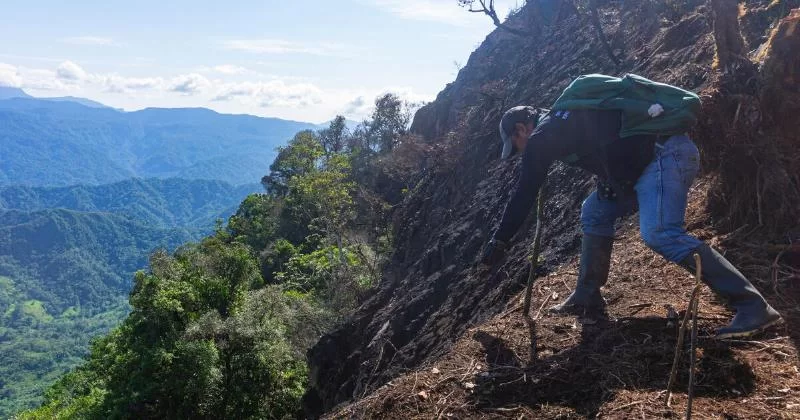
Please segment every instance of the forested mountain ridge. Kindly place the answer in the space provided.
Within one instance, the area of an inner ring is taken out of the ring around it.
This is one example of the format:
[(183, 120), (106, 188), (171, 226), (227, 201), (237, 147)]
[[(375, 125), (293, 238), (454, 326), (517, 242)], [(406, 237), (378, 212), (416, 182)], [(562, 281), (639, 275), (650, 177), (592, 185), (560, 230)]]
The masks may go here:
[(245, 115), (220, 114), (207, 109), (172, 109), (150, 108), (134, 112), (121, 112), (108, 108), (92, 108), (70, 101), (51, 101), (32, 98), (13, 98), (0, 101), (0, 145), (3, 158), (0, 162), (0, 185), (63, 186), (82, 184), (106, 184), (135, 177), (150, 178), (216, 179), (239, 185), (257, 182), (274, 159), (278, 147), (299, 130), (314, 128), (314, 124)]
[[(69, 306), (108, 301), (114, 301), (128, 290), (131, 274), (144, 265), (148, 251), (159, 248), (171, 249), (208, 231), (208, 229), (177, 227), (164, 228), (147, 224), (127, 216), (111, 213), (91, 213), (60, 209), (47, 209), (31, 212), (23, 212), (14, 210), (0, 211), (3, 222), (0, 226), (0, 253), (4, 261), (0, 274), (15, 279), (29, 276), (25, 285), (35, 296), (48, 303), (47, 307), (61, 312)], [(32, 281), (39, 278), (43, 283)]]
[(207, 109), (150, 109), (125, 113), (82, 98), (32, 98), (19, 89), (0, 87), (0, 351), (2, 355), (0, 375), (0, 419), (31, 406), (42, 399), (42, 390), (85, 356), (90, 339), (118, 324), (131, 308), (126, 301), (136, 271), (145, 267), (149, 254), (160, 249), (170, 252), (213, 231), (217, 221), (229, 218), (248, 194), (264, 190), (259, 182), (277, 153), (277, 149), (301, 129), (317, 127), (313, 124), (244, 115), (223, 115)]
[(188, 241), (196, 240), (212, 231), (217, 220), (229, 218), (246, 195), (264, 189), (260, 184), (233, 186), (222, 181), (167, 179), (131, 179), (113, 184), (94, 186), (46, 187), (0, 186), (0, 354), (0, 419), (29, 406), (41, 399), (42, 390), (62, 374), (77, 364), (86, 353), (90, 338), (105, 333), (122, 320), (129, 309), (126, 299), (134, 272), (146, 266), (148, 255), (158, 249), (173, 250)]
[(157, 227), (124, 215), (105, 212), (83, 212), (61, 209), (47, 209), (38, 211), (0, 210), (0, 328), (0, 417), (4, 417), (39, 400), (43, 387), (79, 362), (84, 355), (90, 338), (105, 332), (118, 323), (128, 310), (125, 300), (134, 272), (145, 265), (150, 252), (156, 249), (173, 249), (208, 232), (210, 228)]
[[(303, 354), (323, 332), (342, 320), (380, 277), (380, 267), (391, 247), (392, 239), (386, 228), (390, 200), (400, 200), (410, 181), (402, 167), (422, 164), (415, 159), (386, 159), (394, 149), (410, 147), (411, 155), (420, 157), (415, 140), (401, 141), (410, 121), (409, 105), (390, 93), (378, 98), (373, 116), (350, 131), (343, 117), (337, 117), (324, 130), (298, 132), (280, 152), (261, 181), (267, 194), (251, 194), (240, 204), (236, 213), (201, 241), (186, 243), (174, 250), (160, 250), (151, 254), (148, 269), (135, 273), (129, 300), (131, 311), (119, 327), (95, 341), (85, 362), (58, 380), (45, 394), (41, 408), (21, 414), (23, 418), (79, 417), (92, 418), (281, 418), (300, 415), (300, 400), (305, 391), (309, 374)], [(18, 201), (32, 190), (14, 188), (13, 195)], [(390, 186), (388, 197), (376, 193), (376, 185)], [(33, 302), (27, 312), (38, 313), (39, 304)]]
[(256, 183), (234, 187), (223, 181), (217, 181), (149, 178), (151, 179), (130, 179), (111, 184), (53, 187), (0, 186), (0, 210), (34, 211), (57, 208), (86, 212), (110, 212), (118, 214), (125, 214), (149, 225), (165, 227), (198, 227), (207, 228), (213, 225), (216, 219), (225, 218), (234, 213), (242, 199), (249, 194), (263, 190), (262, 186)]

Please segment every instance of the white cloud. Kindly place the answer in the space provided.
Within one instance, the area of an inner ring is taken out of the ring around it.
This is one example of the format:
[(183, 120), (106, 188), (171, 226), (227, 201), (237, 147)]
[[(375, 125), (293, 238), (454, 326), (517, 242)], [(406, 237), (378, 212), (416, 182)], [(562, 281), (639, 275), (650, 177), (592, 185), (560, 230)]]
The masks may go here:
[(73, 89), (76, 85), (69, 85), (62, 82), (58, 77), (55, 71), (43, 69), (33, 69), (22, 67), (18, 67), (10, 64), (0, 63), (0, 86), (8, 86), (26, 89), (43, 90), (68, 90)]
[[(25, 89), (49, 91), (72, 91), (94, 86), (104, 88), (106, 92), (127, 93), (150, 89), (162, 89), (165, 84), (163, 79), (159, 77), (139, 78), (124, 77), (114, 73), (108, 74), (99, 74), (89, 73), (73, 61), (63, 61), (55, 70), (36, 68), (19, 67), (17, 71), (18, 79), (16, 81), (19, 86)], [(4, 71), (5, 66), (0, 68), (0, 80), (2, 80)]]
[(345, 115), (364, 115), (368, 114), (373, 106), (370, 102), (366, 100), (364, 96), (359, 96), (354, 99), (346, 104), (344, 111)]
[(77, 36), (75, 37), (70, 37), (61, 39), (60, 42), (70, 44), (76, 45), (97, 46), (112, 46), (116, 45), (115, 41), (111, 38), (107, 37), (89, 36)]
[(323, 43), (307, 44), (285, 40), (275, 39), (241, 39), (239, 40), (229, 40), (222, 43), (224, 49), (240, 51), (261, 54), (290, 54), (294, 53), (324, 56), (345, 56), (351, 48), (342, 44), (330, 43)]
[(379, 97), (387, 93), (392, 93), (398, 96), (402, 100), (412, 105), (412, 111), (416, 109), (425, 102), (433, 100), (436, 96), (432, 94), (421, 94), (408, 87), (395, 86), (385, 88), (381, 90), (362, 91), (358, 92), (350, 91), (339, 92), (337, 103), (341, 104), (336, 112), (356, 120), (367, 117), (371, 114), (375, 106), (375, 100)]
[(59, 76), (56, 71), (44, 69), (27, 69), (23, 68), (21, 71), (23, 79), (22, 88), (27, 89), (53, 91), (64, 91), (77, 89), (79, 85), (74, 81), (68, 80), (65, 82)]
[(71, 61), (66, 61), (61, 63), (56, 70), (56, 74), (59, 79), (65, 80), (69, 82), (75, 82), (83, 80), (87, 78), (87, 73), (78, 65)]
[(96, 77), (108, 92), (123, 93), (130, 93), (136, 91), (159, 89), (164, 86), (164, 79), (160, 77), (137, 78), (125, 77), (115, 74), (111, 74)]
[(288, 84), (281, 80), (273, 80), (266, 82), (249, 82), (233, 83), (222, 86), (218, 95), (212, 99), (216, 101), (226, 101), (237, 99), (244, 102), (262, 107), (305, 107), (322, 103), (324, 95), (323, 91), (313, 84), (305, 83)]
[[(117, 93), (129, 93), (139, 91), (164, 89), (166, 85), (165, 80), (161, 77), (128, 77), (113, 73), (104, 74), (90, 73), (77, 64), (71, 61), (66, 61), (59, 65), (55, 72), (48, 70), (30, 70), (31, 75), (38, 74), (38, 82), (32, 88), (37, 89), (60, 90), (83, 87), (91, 85), (95, 85), (103, 87), (105, 91)], [(170, 86), (171, 90), (187, 93), (203, 84), (203, 80), (209, 83), (204, 77), (194, 74), (189, 78), (179, 76), (175, 78)], [(198, 81), (194, 76), (204, 79)], [(26, 85), (30, 82), (26, 76)]]
[(64, 61), (60, 65), (47, 68), (32, 68), (0, 63), (0, 84), (16, 86), (46, 96), (75, 95), (93, 98), (127, 108), (123, 103), (133, 104), (133, 108), (152, 106), (208, 106), (219, 111), (277, 116), (302, 120), (326, 120), (337, 114), (343, 114), (352, 119), (368, 117), (372, 111), (375, 99), (383, 93), (392, 92), (410, 102), (433, 99), (433, 95), (420, 94), (407, 87), (387, 87), (383, 89), (358, 88), (354, 89), (330, 87), (323, 89), (317, 81), (289, 76), (266, 75), (250, 70), (243, 74), (235, 73), (241, 69), (229, 63), (184, 74), (165, 74), (160, 76), (136, 73), (137, 77), (116, 73), (95, 73), (72, 61)]
[(0, 63), (0, 86), (13, 87), (20, 87), (22, 84), (22, 78), (19, 73), (18, 68), (9, 64)]
[(181, 75), (173, 79), (169, 88), (170, 91), (181, 93), (187, 95), (193, 95), (202, 92), (211, 86), (211, 82), (205, 77), (196, 73), (190, 73), (192, 74)]
[(386, 88), (383, 93), (390, 92), (395, 94), (403, 100), (408, 102), (411, 104), (420, 104), (424, 102), (429, 102), (435, 99), (436, 94), (430, 94), (420, 93), (415, 91), (410, 87), (397, 86)]

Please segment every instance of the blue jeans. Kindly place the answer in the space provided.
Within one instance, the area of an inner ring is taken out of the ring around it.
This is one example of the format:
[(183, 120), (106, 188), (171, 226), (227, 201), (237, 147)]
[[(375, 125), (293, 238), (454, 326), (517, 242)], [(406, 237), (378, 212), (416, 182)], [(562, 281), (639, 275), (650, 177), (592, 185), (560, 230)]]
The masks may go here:
[(583, 203), (581, 215), (582, 230), (584, 234), (613, 237), (615, 219), (634, 211), (638, 200), (641, 237), (646, 245), (669, 261), (679, 262), (685, 258), (696, 248), (702, 244), (700, 240), (688, 234), (685, 228), (685, 213), (687, 205), (688, 191), (699, 170), (699, 152), (694, 143), (685, 135), (671, 136), (663, 145), (655, 144), (655, 157), (640, 176), (635, 185), (635, 193), (612, 200), (600, 200), (595, 190)]

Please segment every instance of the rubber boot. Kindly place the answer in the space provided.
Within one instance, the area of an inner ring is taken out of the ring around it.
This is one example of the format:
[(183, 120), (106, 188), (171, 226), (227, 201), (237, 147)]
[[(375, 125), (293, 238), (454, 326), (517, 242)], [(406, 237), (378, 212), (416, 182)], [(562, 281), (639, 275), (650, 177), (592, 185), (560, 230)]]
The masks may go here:
[(736, 314), (729, 325), (718, 330), (715, 338), (720, 339), (739, 337), (749, 337), (770, 326), (775, 324), (781, 320), (780, 314), (769, 305), (755, 287), (729, 262), (720, 254), (708, 245), (703, 244), (679, 264), (692, 273), (696, 272), (695, 262), (692, 254), (697, 253), (701, 256), (702, 279), (715, 293), (726, 301), (730, 306), (736, 310)]
[(550, 313), (563, 314), (571, 314), (580, 316), (587, 315), (599, 315), (605, 312), (606, 303), (601, 294), (600, 289), (607, 282), (613, 245), (613, 237), (608, 237), (584, 234), (582, 242), (579, 271), (576, 288), (568, 298), (563, 302), (550, 308)]

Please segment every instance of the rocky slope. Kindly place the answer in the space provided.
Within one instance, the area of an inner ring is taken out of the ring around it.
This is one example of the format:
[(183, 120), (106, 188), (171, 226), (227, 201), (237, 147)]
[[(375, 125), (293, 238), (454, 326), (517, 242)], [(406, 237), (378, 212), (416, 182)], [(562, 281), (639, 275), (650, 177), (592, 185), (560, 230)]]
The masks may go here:
[[(498, 223), (515, 178), (518, 161), (500, 162), (496, 128), (503, 110), (520, 103), (547, 107), (574, 77), (587, 73), (621, 74), (629, 72), (702, 92), (706, 116), (694, 135), (704, 154), (705, 173), (691, 202), (698, 215), (690, 221), (694, 232), (729, 251), (759, 286), (766, 286), (772, 260), (778, 274), (767, 293), (787, 320), (787, 330), (778, 333), (785, 371), (797, 366), (798, 311), (797, 265), (790, 260), (797, 250), (785, 246), (797, 227), (795, 197), (800, 183), (795, 177), (798, 130), (785, 118), (766, 118), (766, 101), (755, 99), (771, 83), (784, 93), (797, 88), (797, 65), (786, 58), (772, 82), (756, 75), (759, 85), (737, 79), (737, 69), (715, 70), (714, 16), (705, 1), (600, 1), (599, 16), (614, 59), (602, 47), (588, 9), (562, 7), (553, 26), (541, 27), (535, 1), (529, 1), (507, 24), (531, 28), (537, 35), (523, 38), (498, 29), (487, 37), (454, 81), (416, 115), (412, 130), (443, 151), (433, 163), (423, 168), (417, 184), (394, 214), (397, 252), (385, 270), (383, 282), (343, 327), (324, 337), (309, 353), (313, 385), (305, 400), (309, 415), (437, 418), (449, 413), (459, 417), (589, 415), (602, 414), (610, 400), (620, 407), (632, 402), (618, 396), (643, 391), (650, 398), (666, 386), (665, 363), (670, 359), (675, 334), (666, 330), (662, 303), (683, 307), (692, 282), (639, 244), (635, 227), (620, 228), (624, 239), (615, 252), (616, 267), (605, 294), (612, 297), (612, 314), (632, 317), (630, 305), (649, 302), (652, 308), (633, 317), (634, 326), (619, 322), (604, 329), (577, 325), (570, 319), (551, 318), (525, 326), (513, 297), (522, 289), (529, 267), (527, 259), (533, 237), (531, 220), (520, 230), (504, 263), (491, 270), (475, 266), (480, 249)], [(556, 292), (563, 299), (574, 281), (575, 254), (581, 241), (577, 223), (580, 204), (594, 184), (585, 173), (560, 165), (553, 166), (545, 188), (549, 197), (544, 210), (543, 269), (556, 274), (538, 282), (537, 303)], [(749, 51), (770, 40), (771, 27), (799, 2), (745, 0), (740, 20)], [(485, 370), (491, 358), (493, 365), (514, 365), (518, 376), (501, 378), (526, 384), (481, 400), (475, 390), (461, 385)], [(796, 151), (775, 165), (769, 176), (762, 174), (763, 160), (749, 163), (756, 176), (737, 185), (735, 175), (751, 171), (731, 165), (748, 152), (757, 157), (788, 155), (781, 150)], [(757, 369), (742, 363), (728, 364), (745, 356), (725, 347), (719, 357), (710, 343), (706, 363), (714, 369)], [(451, 388), (434, 389), (429, 368), (437, 364), (462, 363)], [(772, 155), (752, 151), (754, 138), (770, 138)], [(634, 346), (618, 353), (618, 344), (640, 340), (640, 334), (651, 337), (642, 350)], [(614, 372), (603, 366), (625, 365), (623, 385), (612, 384)], [(703, 328), (724, 322), (724, 308), (713, 302), (717, 317)], [(745, 396), (761, 391), (757, 379), (744, 389)], [(800, 392), (797, 376), (780, 389)], [(786, 409), (799, 401), (776, 398)], [(718, 390), (719, 381), (713, 376), (706, 385)], [(503, 408), (523, 406), (524, 411), (503, 412)], [(450, 403), (434, 404), (450, 392)], [(428, 388), (417, 387), (421, 374)], [(561, 407), (551, 412), (540, 407), (552, 405)], [(652, 359), (652, 370), (639, 363)], [(403, 390), (392, 398), (393, 387)], [(745, 150), (735, 144), (750, 144)], [(497, 321), (513, 317), (515, 322)]]

